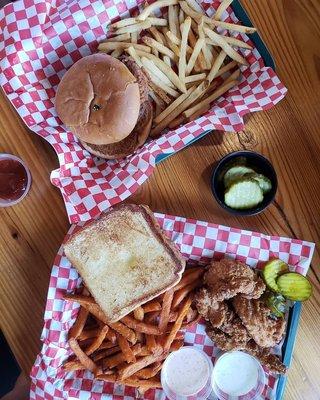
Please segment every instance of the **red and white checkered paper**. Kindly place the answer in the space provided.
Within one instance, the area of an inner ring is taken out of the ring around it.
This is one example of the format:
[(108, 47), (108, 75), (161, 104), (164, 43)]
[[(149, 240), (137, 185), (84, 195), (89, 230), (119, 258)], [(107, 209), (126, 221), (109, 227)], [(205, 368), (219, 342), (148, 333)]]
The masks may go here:
[[(108, 22), (134, 14), (137, 10), (137, 4), (141, 4), (143, 0), (20, 0), (6, 6), (0, 13), (0, 85), (21, 117), (30, 129), (47, 140), (54, 148), (59, 158), (60, 168), (51, 172), (51, 182), (61, 190), (66, 206), (69, 218), (72, 223), (88, 220), (115, 204), (122, 201), (136, 191), (154, 170), (156, 155), (179, 151), (195, 138), (209, 130), (239, 131), (244, 128), (243, 117), (247, 113), (270, 108), (284, 97), (286, 89), (271, 68), (265, 67), (261, 56), (256, 49), (251, 53), (247, 50), (242, 52), (249, 62), (249, 67), (243, 69), (243, 76), (239, 85), (220, 98), (208, 113), (202, 117), (162, 136), (158, 139), (149, 141), (134, 154), (121, 161), (106, 161), (94, 157), (84, 150), (77, 139), (61, 122), (57, 116), (54, 106), (54, 99), (57, 86), (61, 78), (69, 67), (80, 58), (95, 52), (99, 41), (105, 39)], [(211, 1), (206, 0), (201, 3), (210, 17), (219, 4), (217, 0)], [(224, 21), (239, 22), (230, 8), (223, 15)], [(232, 33), (250, 43), (248, 35)]]
[[(62, 399), (101, 400), (109, 399), (126, 400), (136, 399), (135, 389), (121, 385), (116, 385), (95, 380), (90, 371), (64, 372), (61, 366), (71, 353), (67, 343), (67, 334), (74, 322), (78, 311), (78, 306), (74, 303), (63, 300), (62, 296), (66, 291), (71, 292), (80, 286), (81, 280), (77, 272), (66, 258), (61, 247), (55, 259), (51, 275), (44, 319), (44, 326), (42, 334), (43, 347), (35, 362), (31, 372), (32, 381), (31, 390), (31, 399), (36, 400)], [(254, 268), (259, 268), (268, 260), (273, 257), (277, 257), (288, 263), (292, 270), (306, 275), (314, 249), (314, 244), (305, 241), (275, 236), (269, 236), (259, 233), (227, 227), (210, 223), (161, 214), (155, 214), (160, 225), (167, 235), (177, 246), (188, 261), (197, 262), (205, 265), (208, 260), (226, 257), (242, 261)], [(213, 343), (205, 333), (205, 325), (197, 324), (185, 332), (185, 344), (200, 347), (214, 360), (218, 352)], [(261, 399), (274, 399), (277, 385), (277, 376), (266, 371), (267, 380)], [(148, 390), (144, 398), (150, 400), (159, 400), (164, 397), (161, 390)], [(68, 233), (65, 240), (79, 227), (74, 225)], [(281, 345), (274, 350), (281, 355)]]

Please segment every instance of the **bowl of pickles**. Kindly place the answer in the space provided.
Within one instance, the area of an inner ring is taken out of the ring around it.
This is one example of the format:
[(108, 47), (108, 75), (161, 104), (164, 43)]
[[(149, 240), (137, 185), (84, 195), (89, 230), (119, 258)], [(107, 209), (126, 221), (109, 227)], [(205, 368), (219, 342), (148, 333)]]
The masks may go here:
[(275, 170), (269, 160), (259, 153), (251, 151), (237, 151), (228, 154), (220, 160), (214, 168), (211, 180), (211, 185), (213, 194), (219, 204), (226, 210), (232, 214), (246, 216), (254, 215), (258, 214), (267, 208), (273, 201), (275, 197), (277, 189), (277, 178)]

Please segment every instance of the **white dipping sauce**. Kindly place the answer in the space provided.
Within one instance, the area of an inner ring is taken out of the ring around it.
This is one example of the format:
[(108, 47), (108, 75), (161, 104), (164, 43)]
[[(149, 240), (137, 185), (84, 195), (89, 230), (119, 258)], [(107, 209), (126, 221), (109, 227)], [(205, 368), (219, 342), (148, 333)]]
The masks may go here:
[(259, 373), (259, 366), (256, 360), (249, 355), (240, 351), (229, 352), (225, 354), (220, 358), (219, 358), (214, 367), (213, 378), (220, 390), (231, 396), (239, 396), (244, 395), (251, 391), (257, 384)]
[(182, 347), (179, 351), (172, 353), (167, 359), (165, 363), (164, 374), (165, 381), (169, 388), (177, 394), (185, 396), (189, 396), (197, 393), (206, 385), (210, 376), (210, 370), (209, 363), (205, 355), (191, 347)]

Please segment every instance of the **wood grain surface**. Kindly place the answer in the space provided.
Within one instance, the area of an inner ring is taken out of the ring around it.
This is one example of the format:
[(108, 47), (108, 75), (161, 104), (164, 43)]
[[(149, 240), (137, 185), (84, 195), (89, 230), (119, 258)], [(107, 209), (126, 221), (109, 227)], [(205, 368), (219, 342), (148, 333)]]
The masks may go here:
[[(320, 75), (320, 0), (242, 0), (243, 4), (274, 57), (278, 74), (289, 90), (287, 98), (271, 110), (253, 114), (247, 122), (245, 130), (239, 134), (214, 132), (159, 165), (151, 177), (129, 201), (148, 204), (154, 210), (272, 234), (283, 235), (313, 241), (318, 245), (320, 236), (320, 115), (319, 111)], [(13, 207), (0, 210), (0, 325), (21, 367), (28, 372), (40, 347), (40, 336), (50, 272), (54, 257), (68, 228), (68, 221), (60, 192), (49, 181), (50, 171), (58, 167), (58, 162), (53, 150), (43, 139), (28, 131), (1, 92), (0, 101), (0, 152), (14, 153), (24, 159), (29, 166), (33, 177), (33, 183), (30, 193), (23, 202)], [(272, 162), (278, 174), (279, 188), (275, 203), (259, 216), (245, 218), (232, 216), (223, 211), (212, 198), (209, 181), (213, 165), (224, 155), (237, 149), (253, 149), (267, 156)], [(285, 399), (317, 400), (320, 396), (319, 366), (320, 362), (319, 339), (320, 305), (319, 268), (320, 262), (319, 249), (317, 246), (309, 275), (314, 288), (314, 296), (304, 304), (292, 365), (289, 371)]]

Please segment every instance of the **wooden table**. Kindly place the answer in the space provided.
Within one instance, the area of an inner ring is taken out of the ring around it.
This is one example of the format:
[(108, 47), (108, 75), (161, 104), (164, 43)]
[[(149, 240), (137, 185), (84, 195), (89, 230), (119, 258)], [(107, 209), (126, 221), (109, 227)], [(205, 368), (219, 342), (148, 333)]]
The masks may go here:
[[(319, 24), (319, 0), (245, 0), (243, 3), (274, 57), (278, 74), (289, 90), (287, 98), (268, 112), (254, 113), (247, 123), (245, 131), (238, 134), (213, 133), (159, 165), (153, 175), (129, 201), (148, 204), (153, 210), (200, 219), (262, 232), (288, 236), (318, 242), (320, 237), (320, 174), (319, 53), (320, 49)], [(0, 134), (0, 151), (19, 155), (29, 165), (33, 178), (32, 191), (22, 203), (11, 208), (0, 210), (0, 321), (1, 327), (21, 367), (28, 372), (40, 347), (40, 336), (50, 272), (54, 257), (69, 226), (63, 202), (59, 191), (51, 185), (49, 179), (50, 171), (58, 167), (58, 161), (51, 147), (45, 141), (28, 131), (5, 97), (1, 93)], [(254, 149), (270, 158), (278, 173), (279, 187), (275, 203), (265, 212), (259, 216), (247, 218), (234, 217), (224, 212), (214, 200), (210, 191), (209, 179), (213, 163), (227, 153), (239, 149)], [(320, 358), (319, 345), (320, 300), (319, 273), (320, 256), (317, 247), (309, 274), (314, 288), (314, 295), (304, 306), (285, 396), (286, 399), (319, 399), (320, 388), (319, 369)]]

